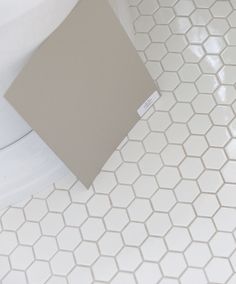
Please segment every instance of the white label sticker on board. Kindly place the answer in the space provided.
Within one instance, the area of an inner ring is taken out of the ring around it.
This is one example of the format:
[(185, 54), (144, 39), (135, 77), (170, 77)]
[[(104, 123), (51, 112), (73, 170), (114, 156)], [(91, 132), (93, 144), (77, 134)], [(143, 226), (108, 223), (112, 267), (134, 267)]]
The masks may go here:
[(143, 104), (139, 107), (137, 111), (140, 117), (142, 117), (153, 104), (159, 99), (160, 95), (156, 90)]

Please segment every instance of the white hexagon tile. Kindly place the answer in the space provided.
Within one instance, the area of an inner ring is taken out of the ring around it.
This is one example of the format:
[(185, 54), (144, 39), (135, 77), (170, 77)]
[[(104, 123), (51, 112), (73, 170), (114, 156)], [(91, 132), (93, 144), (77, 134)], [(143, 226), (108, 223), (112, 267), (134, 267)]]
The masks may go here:
[(152, 108), (142, 117), (108, 161), (88, 192), (82, 188), (72, 175), (58, 181), (54, 185), (30, 198), (0, 212), (0, 284), (105, 284), (236, 284), (236, 84), (236, 0), (129, 0), (135, 33), (135, 42), (137, 50), (156, 83), (161, 96)]

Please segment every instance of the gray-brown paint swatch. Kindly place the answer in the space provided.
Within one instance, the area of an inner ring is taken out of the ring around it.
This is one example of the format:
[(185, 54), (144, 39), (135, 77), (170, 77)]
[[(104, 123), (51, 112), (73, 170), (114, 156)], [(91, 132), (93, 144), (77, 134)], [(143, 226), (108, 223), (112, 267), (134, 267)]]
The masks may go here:
[(127, 36), (106, 0), (81, 0), (61, 26), (42, 44), (5, 95), (7, 99), (51, 148), (79, 178), (86, 186), (90, 185), (106, 161), (131, 128), (138, 120), (137, 109), (155, 90), (155, 86), (148, 73)]

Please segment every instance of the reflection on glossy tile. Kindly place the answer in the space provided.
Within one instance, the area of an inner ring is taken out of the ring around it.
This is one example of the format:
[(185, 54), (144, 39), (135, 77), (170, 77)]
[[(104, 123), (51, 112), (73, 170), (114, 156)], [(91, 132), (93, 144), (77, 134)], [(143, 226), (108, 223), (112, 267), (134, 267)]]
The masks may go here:
[(217, 73), (222, 66), (223, 64), (219, 56), (213, 55), (207, 55), (201, 60), (200, 65), (201, 68), (204, 73)]
[(196, 63), (200, 61), (204, 55), (204, 51), (202, 47), (200, 45), (196, 45), (192, 44), (191, 45), (187, 45), (189, 46), (184, 50), (183, 55), (185, 62), (194, 63)]
[(220, 37), (217, 37), (211, 36), (205, 41), (204, 46), (205, 50), (206, 48), (207, 53), (218, 54), (223, 50), (226, 45), (224, 38)]

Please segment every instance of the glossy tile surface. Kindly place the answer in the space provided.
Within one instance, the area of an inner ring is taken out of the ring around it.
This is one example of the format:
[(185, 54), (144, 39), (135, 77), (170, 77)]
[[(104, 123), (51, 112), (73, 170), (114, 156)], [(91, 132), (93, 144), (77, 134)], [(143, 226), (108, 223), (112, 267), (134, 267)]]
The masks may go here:
[(162, 96), (130, 132), (106, 164), (89, 191), (85, 191), (72, 175), (57, 181), (48, 189), (39, 193), (33, 197), (1, 212), (0, 251), (0, 276), (2, 284), (21, 283), (75, 284), (101, 283), (122, 284), (208, 284), (234, 284), (236, 280), (236, 113), (236, 65), (235, 49), (236, 41), (236, 1), (194, 0), (130, 0), (130, 10), (132, 14), (135, 29), (136, 48), (157, 85)]

